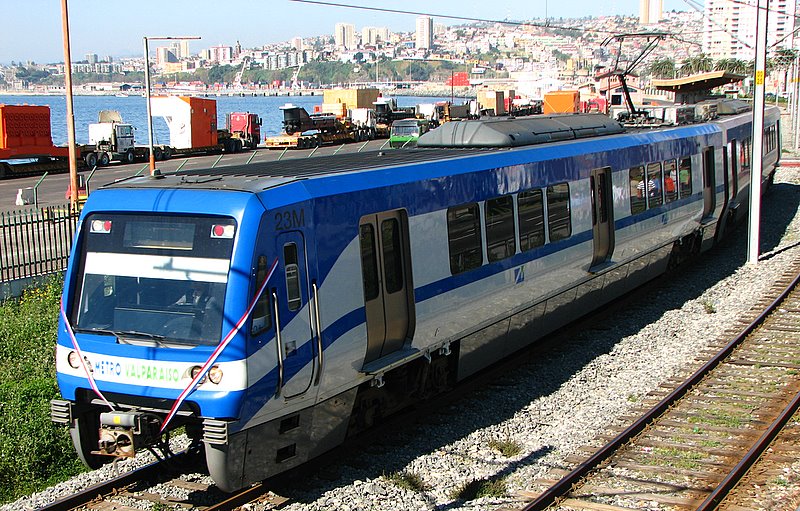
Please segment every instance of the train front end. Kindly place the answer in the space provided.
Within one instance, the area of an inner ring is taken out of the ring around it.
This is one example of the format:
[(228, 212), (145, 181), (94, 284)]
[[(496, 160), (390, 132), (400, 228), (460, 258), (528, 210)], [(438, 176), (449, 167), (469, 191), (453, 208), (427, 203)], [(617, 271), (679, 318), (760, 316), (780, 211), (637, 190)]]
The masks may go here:
[(181, 426), (198, 443), (203, 434), (203, 421), (209, 418), (225, 420), (237, 418), (247, 391), (246, 342), (241, 327), (253, 296), (250, 287), (251, 258), (235, 256), (239, 253), (252, 254), (252, 247), (239, 240), (239, 231), (247, 227), (248, 209), (256, 223), (264, 211), (251, 194), (227, 192), (223, 202), (215, 192), (116, 189), (96, 191), (84, 209), (65, 278), (56, 349), (57, 380), (63, 399), (51, 402), (52, 421), (68, 425), (79, 457), (93, 469), (119, 456), (133, 456), (139, 449), (166, 448), (167, 432)]

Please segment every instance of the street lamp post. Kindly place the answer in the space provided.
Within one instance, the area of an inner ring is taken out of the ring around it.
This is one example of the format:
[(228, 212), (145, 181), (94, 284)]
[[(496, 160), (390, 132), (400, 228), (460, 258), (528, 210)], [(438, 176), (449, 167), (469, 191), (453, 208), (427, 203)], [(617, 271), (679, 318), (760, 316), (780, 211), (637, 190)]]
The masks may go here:
[(160, 175), (160, 171), (155, 166), (155, 162), (153, 136), (154, 131), (153, 126), (151, 107), (150, 65), (149, 56), (149, 40), (199, 40), (200, 36), (145, 36), (143, 39), (144, 44), (145, 66), (145, 83), (147, 107), (148, 126), (149, 136), (149, 164), (151, 177), (156, 177)]

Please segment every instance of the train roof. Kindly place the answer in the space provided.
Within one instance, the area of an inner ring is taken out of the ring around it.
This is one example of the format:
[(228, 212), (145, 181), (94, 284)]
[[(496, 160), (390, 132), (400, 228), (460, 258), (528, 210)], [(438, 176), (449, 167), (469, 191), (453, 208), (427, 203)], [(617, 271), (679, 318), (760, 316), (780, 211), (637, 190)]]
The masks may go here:
[(509, 117), (475, 120), (465, 120), (449, 122), (421, 136), (417, 142), (417, 147), (517, 147), (584, 138), (623, 133), (625, 129), (620, 123), (602, 114), (565, 114), (561, 115), (524, 117), (520, 118)]
[(210, 168), (190, 169), (165, 174), (157, 179), (147, 176), (130, 178), (106, 185), (104, 189), (136, 188), (213, 189), (258, 193), (265, 190), (312, 178), (419, 164), (485, 155), (508, 153), (531, 146), (581, 139), (587, 140), (625, 133), (652, 132), (660, 130), (627, 130), (619, 123), (601, 114), (565, 115), (450, 122), (423, 135), (418, 148), (377, 150), (355, 153), (296, 158)]

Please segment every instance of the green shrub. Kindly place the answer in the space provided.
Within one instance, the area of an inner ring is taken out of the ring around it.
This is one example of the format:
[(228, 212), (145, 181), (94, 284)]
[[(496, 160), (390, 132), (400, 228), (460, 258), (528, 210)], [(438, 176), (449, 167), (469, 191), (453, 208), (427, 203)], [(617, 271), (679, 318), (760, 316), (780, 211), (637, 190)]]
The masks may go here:
[(467, 501), (485, 497), (504, 497), (507, 493), (507, 487), (505, 478), (492, 479), (490, 478), (483, 478), (485, 479), (473, 480), (454, 490), (451, 494), (451, 498), (458, 500), (463, 500)]
[(49, 400), (58, 396), (55, 374), (54, 358), (61, 286), (61, 278), (52, 278), (43, 285), (25, 292), (21, 298), (8, 300), (0, 304), (0, 501), (8, 502), (65, 479), (81, 471), (82, 467), (76, 456), (67, 429), (50, 422)]

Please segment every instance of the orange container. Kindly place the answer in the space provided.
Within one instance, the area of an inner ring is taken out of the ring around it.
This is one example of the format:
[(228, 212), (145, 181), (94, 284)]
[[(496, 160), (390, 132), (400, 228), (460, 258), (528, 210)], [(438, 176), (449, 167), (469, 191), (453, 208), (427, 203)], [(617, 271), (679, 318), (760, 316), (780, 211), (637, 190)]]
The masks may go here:
[(21, 105), (0, 105), (0, 149), (44, 148), (52, 147), (50, 116), (50, 110), (48, 106)]
[(543, 114), (572, 113), (580, 112), (580, 95), (579, 91), (553, 91), (544, 94), (543, 101)]
[(196, 148), (213, 146), (218, 143), (217, 130), (217, 113), (216, 100), (212, 99), (185, 96), (180, 99), (189, 104), (191, 119), (191, 147)]

